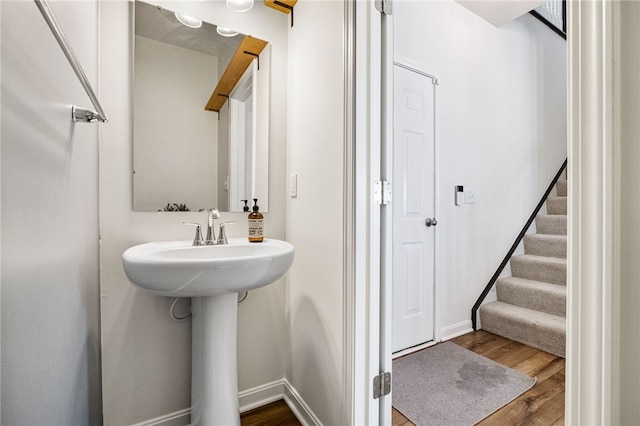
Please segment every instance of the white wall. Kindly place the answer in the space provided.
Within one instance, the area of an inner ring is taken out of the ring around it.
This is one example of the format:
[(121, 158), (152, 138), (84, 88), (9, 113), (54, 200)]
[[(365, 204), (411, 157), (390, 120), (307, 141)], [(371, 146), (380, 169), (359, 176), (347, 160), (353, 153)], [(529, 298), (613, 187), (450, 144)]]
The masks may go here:
[(611, 396), (616, 397), (619, 424), (632, 424), (640, 419), (640, 386), (640, 367), (637, 362), (640, 349), (640, 334), (637, 329), (640, 322), (640, 313), (637, 306), (640, 301), (640, 264), (637, 257), (640, 252), (640, 219), (638, 215), (638, 206), (640, 206), (640, 190), (638, 186), (640, 179), (640, 146), (638, 142), (640, 135), (640, 82), (637, 77), (640, 73), (640, 26), (640, 4), (636, 2), (621, 2), (615, 6), (620, 8), (618, 19), (614, 28), (621, 28), (618, 51), (614, 60), (620, 64), (617, 86), (619, 95), (620, 129), (615, 132), (621, 145), (619, 151), (615, 154), (620, 162), (614, 169), (619, 175), (614, 178), (614, 185), (619, 182), (619, 187), (613, 192), (618, 204), (617, 211), (613, 217), (613, 227), (619, 236), (619, 248), (613, 254), (620, 258), (616, 262), (620, 267), (616, 285), (618, 289), (613, 306), (614, 325), (618, 331), (611, 336), (615, 346), (613, 353), (620, 357), (612, 364), (617, 367), (614, 377), (617, 388)]
[[(71, 122), (71, 104), (91, 108), (91, 104), (34, 2), (4, 2), (0, 2), (2, 53), (1, 145), (2, 149), (2, 308), (2, 424), (62, 425), (101, 424), (98, 221), (98, 125)], [(98, 69), (98, 2), (52, 2), (52, 6), (90, 81), (96, 88)]]
[(289, 33), (288, 174), (298, 174), (298, 197), (287, 201), (287, 238), (296, 248), (296, 259), (289, 273), (288, 286), (288, 326), (291, 339), (286, 378), (324, 425), (336, 425), (342, 423), (343, 395), (343, 335), (344, 331), (343, 302), (343, 187), (344, 111), (344, 6), (343, 2), (324, 1), (320, 2), (297, 2), (295, 10), (295, 25)]
[(135, 72), (134, 129), (134, 207), (136, 211), (158, 211), (170, 203), (186, 204), (192, 212), (218, 204), (218, 114), (204, 109), (218, 80), (218, 58), (213, 56), (136, 35), (134, 68)]
[[(129, 246), (156, 240), (185, 240), (192, 237), (193, 230), (181, 224), (183, 220), (205, 223), (205, 213), (137, 213), (131, 211), (131, 136), (132, 132), (130, 78), (131, 64), (129, 7), (126, 1), (101, 2), (101, 82), (105, 106), (110, 112), (111, 122), (104, 126), (100, 156), (101, 196), (101, 291), (104, 421), (106, 425), (135, 423), (190, 408), (190, 379), (191, 331), (189, 322), (178, 323), (171, 320), (168, 311), (171, 299), (146, 294), (133, 288), (123, 272), (121, 255)], [(286, 107), (287, 79), (287, 20), (285, 15), (264, 7), (255, 7), (246, 14), (233, 14), (227, 10), (223, 1), (161, 2), (167, 8), (184, 12), (215, 24), (221, 24), (269, 41), (272, 45), (272, 61), (270, 143), (269, 212), (265, 214), (265, 236), (272, 238), (285, 239), (285, 162), (287, 114)], [(238, 332), (238, 367), (240, 392), (283, 379), (287, 340), (284, 279), (273, 285), (251, 292), (246, 302), (239, 307)], [(238, 220), (237, 224), (227, 227), (228, 236), (247, 236), (247, 215), (222, 213), (222, 220)]]
[[(394, 2), (394, 59), (437, 76), (439, 83), (436, 90), (436, 135), (438, 171), (437, 252), (436, 279), (440, 337), (444, 338), (469, 329), (471, 307), (504, 256), (566, 156), (566, 42), (528, 14), (498, 29), (453, 1), (401, 1)], [(454, 206), (454, 185), (475, 190), (476, 204)]]

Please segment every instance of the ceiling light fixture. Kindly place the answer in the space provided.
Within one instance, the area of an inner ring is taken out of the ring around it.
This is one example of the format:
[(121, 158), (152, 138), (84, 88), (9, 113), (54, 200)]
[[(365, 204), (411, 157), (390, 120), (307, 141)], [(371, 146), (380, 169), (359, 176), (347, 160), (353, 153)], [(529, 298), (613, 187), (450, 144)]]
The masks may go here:
[(191, 28), (199, 28), (203, 25), (201, 20), (185, 14), (177, 12), (175, 12), (175, 15), (176, 19), (184, 25)]
[(254, 0), (226, 0), (226, 4), (229, 9), (236, 12), (246, 12), (250, 10), (253, 6), (254, 4)]
[(218, 26), (216, 30), (219, 35), (226, 37), (233, 37), (239, 34), (238, 32), (226, 27)]

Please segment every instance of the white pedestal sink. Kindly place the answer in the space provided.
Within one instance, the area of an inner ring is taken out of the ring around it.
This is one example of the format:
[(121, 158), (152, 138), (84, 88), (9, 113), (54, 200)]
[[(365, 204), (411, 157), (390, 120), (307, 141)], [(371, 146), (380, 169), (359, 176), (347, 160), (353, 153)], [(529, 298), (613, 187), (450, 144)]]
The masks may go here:
[(192, 246), (190, 241), (146, 243), (130, 248), (123, 253), (124, 268), (128, 277), (136, 287), (160, 296), (192, 297), (192, 425), (240, 425), (238, 398), (236, 344), (238, 292), (262, 287), (279, 279), (291, 266), (294, 256), (294, 248), (290, 243), (266, 238), (263, 243), (250, 243), (245, 239), (231, 238), (228, 245)]

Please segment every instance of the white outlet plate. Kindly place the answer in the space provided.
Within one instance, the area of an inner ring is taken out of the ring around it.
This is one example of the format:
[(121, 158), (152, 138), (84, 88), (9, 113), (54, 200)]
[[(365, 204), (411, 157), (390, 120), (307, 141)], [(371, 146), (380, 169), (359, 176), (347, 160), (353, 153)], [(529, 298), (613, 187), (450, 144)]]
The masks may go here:
[(476, 191), (470, 190), (465, 190), (464, 193), (464, 203), (467, 204), (474, 204), (476, 199), (475, 192)]

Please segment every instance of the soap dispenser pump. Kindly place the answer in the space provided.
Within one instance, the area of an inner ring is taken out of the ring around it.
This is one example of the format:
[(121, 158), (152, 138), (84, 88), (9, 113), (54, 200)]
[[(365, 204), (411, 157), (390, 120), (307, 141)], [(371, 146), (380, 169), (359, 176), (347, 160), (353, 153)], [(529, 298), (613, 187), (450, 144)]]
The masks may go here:
[(243, 203), (244, 201), (243, 212), (249, 212), (250, 210), (249, 206), (248, 205), (248, 200), (244, 199), (246, 200), (241, 200)]
[(253, 212), (249, 214), (248, 219), (248, 238), (249, 242), (262, 242), (264, 238), (264, 224), (263, 215), (259, 211), (259, 207), (257, 204), (258, 199), (253, 199), (254, 203)]

